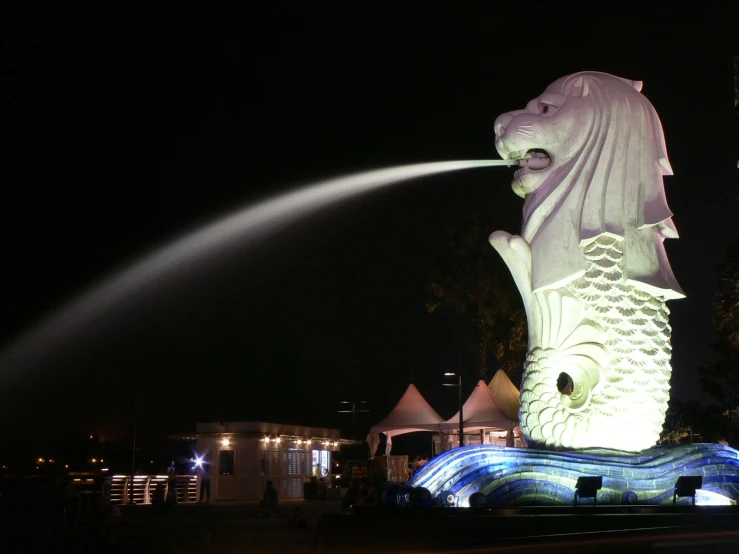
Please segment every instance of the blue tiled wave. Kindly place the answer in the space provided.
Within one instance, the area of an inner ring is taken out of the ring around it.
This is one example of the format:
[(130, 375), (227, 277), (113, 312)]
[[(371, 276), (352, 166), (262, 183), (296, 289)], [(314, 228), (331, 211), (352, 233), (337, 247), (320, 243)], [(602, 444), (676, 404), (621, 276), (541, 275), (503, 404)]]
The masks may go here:
[[(703, 477), (703, 488), (696, 493), (696, 504), (729, 504), (739, 501), (739, 451), (724, 445), (694, 443), (656, 447), (638, 454), (601, 450), (562, 452), (523, 448), (511, 448), (488, 445), (474, 445), (450, 450), (433, 459), (410, 479), (406, 485), (428, 489), (438, 504), (450, 506), (469, 506), (469, 496), (477, 492), (484, 493), (489, 505), (519, 506), (524, 505), (555, 505), (572, 504), (577, 478), (581, 476), (603, 476), (603, 485), (597, 496), (597, 504), (672, 504), (675, 481), (682, 475), (698, 475)], [(680, 503), (692, 502), (690, 498), (683, 498)], [(592, 499), (581, 499), (582, 503), (592, 503)]]

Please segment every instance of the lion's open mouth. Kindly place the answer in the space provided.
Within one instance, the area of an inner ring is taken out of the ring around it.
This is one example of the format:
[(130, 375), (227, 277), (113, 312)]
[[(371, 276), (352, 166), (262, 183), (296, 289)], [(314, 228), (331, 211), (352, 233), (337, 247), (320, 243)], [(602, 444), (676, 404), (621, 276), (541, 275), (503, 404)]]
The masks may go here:
[(523, 168), (525, 168), (532, 172), (544, 171), (550, 167), (552, 162), (552, 156), (543, 149), (535, 148), (534, 149), (524, 150), (509, 153), (507, 159), (518, 161), (518, 165)]
[(528, 168), (531, 171), (542, 171), (548, 169), (552, 162), (552, 158), (549, 153), (542, 149), (535, 148), (526, 151), (519, 161), (519, 166)]

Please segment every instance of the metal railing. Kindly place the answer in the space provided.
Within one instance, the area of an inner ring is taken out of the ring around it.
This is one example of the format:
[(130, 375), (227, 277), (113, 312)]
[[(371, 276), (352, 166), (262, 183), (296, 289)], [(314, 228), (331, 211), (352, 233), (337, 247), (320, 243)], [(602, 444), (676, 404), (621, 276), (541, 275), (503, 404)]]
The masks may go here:
[[(167, 498), (169, 494), (170, 481), (168, 475), (136, 475), (132, 477), (128, 475), (113, 475), (111, 479), (109, 497), (112, 504), (124, 504), (147, 505), (153, 503), (155, 492), (159, 486), (164, 488), (164, 497)], [(200, 480), (198, 476), (192, 475), (177, 475), (175, 479), (176, 492), (178, 503), (194, 503), (198, 501), (200, 488)]]

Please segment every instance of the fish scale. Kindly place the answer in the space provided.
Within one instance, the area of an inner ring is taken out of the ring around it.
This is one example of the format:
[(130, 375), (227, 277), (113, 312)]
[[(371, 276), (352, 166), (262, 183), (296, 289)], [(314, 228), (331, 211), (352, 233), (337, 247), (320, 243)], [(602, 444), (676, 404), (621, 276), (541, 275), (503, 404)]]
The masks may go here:
[[(635, 445), (629, 429), (647, 426), (659, 435), (664, 417), (670, 388), (671, 358), (669, 311), (663, 298), (656, 297), (625, 282), (623, 271), (623, 248), (620, 240), (603, 235), (585, 247), (586, 270), (583, 276), (570, 283), (558, 292), (577, 300), (584, 311), (586, 323), (593, 322), (605, 331), (603, 344), (609, 355), (609, 361), (602, 366), (601, 380), (585, 408), (570, 410), (564, 407), (565, 398), (551, 385), (559, 371), (567, 371), (569, 361), (556, 359), (558, 353), (551, 349), (536, 349), (527, 359), (522, 386), (521, 411), (529, 415), (521, 420), (524, 432), (536, 442), (566, 446), (577, 433), (587, 433), (593, 443), (599, 443), (599, 437), (608, 436), (609, 445), (627, 450), (647, 448), (654, 444)], [(550, 412), (558, 414), (556, 421), (546, 416)]]
[[(605, 370), (605, 388), (615, 390), (617, 394), (608, 394), (609, 398), (617, 399), (618, 403), (612, 408), (630, 415), (620, 425), (642, 425), (649, 421), (663, 420), (665, 411), (663, 399), (669, 397), (671, 368), (669, 362), (671, 356), (669, 310), (664, 300), (624, 282), (621, 241), (603, 235), (588, 246), (584, 252), (587, 263), (585, 274), (566, 288), (569, 292), (585, 304), (587, 317), (600, 324), (606, 331), (605, 345), (614, 355)], [(602, 290), (606, 286), (612, 294), (596, 297), (594, 290)], [(629, 305), (629, 310), (621, 309), (622, 305)], [(656, 419), (654, 413), (660, 414)]]

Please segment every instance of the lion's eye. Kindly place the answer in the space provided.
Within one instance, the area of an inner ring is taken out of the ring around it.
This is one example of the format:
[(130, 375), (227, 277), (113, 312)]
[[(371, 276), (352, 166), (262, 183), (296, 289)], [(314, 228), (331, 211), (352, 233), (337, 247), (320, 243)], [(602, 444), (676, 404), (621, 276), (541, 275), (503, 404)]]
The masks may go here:
[(541, 114), (547, 114), (556, 109), (556, 106), (549, 104), (544, 103), (540, 103), (539, 110)]

